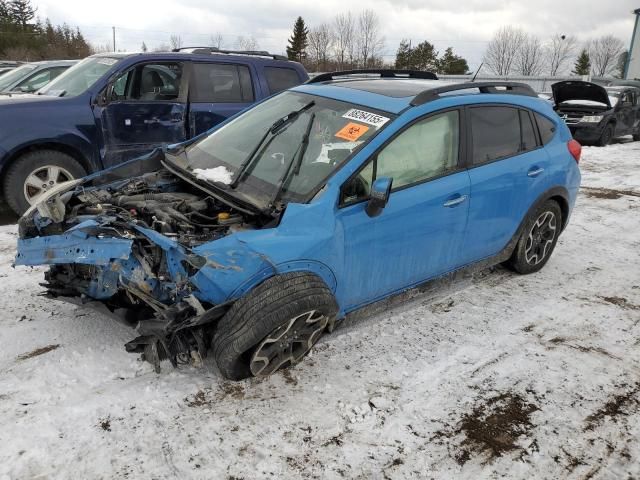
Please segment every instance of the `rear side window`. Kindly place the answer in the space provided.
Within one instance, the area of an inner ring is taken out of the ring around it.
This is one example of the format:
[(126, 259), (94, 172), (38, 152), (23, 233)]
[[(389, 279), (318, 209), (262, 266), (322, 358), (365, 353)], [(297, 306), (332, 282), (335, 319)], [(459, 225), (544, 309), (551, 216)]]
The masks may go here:
[(534, 112), (534, 114), (538, 127), (543, 145), (545, 145), (551, 141), (554, 136), (556, 131), (556, 127), (553, 122), (542, 115)]
[(537, 147), (537, 141), (532, 121), (529, 112), (524, 110), (520, 110), (520, 116), (522, 132), (522, 146), (521, 150), (526, 151), (534, 149)]
[(300, 84), (301, 82), (296, 70), (288, 68), (268, 67), (264, 67), (265, 74), (270, 93), (273, 94)]
[(519, 114), (519, 109), (507, 107), (492, 107), (475, 107), (470, 109), (473, 147), (473, 164), (476, 165), (517, 154), (520, 150), (521, 144), (521, 136)]
[(198, 103), (248, 103), (253, 102), (254, 98), (250, 72), (246, 65), (216, 64), (193, 63), (193, 78), (192, 82), (193, 90), (191, 96), (192, 101)]

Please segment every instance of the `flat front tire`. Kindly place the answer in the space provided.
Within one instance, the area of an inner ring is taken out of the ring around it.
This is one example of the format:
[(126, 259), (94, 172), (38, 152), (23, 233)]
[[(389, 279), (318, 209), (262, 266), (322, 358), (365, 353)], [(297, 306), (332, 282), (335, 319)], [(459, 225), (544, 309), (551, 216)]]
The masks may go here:
[(323, 280), (316, 275), (304, 272), (293, 272), (270, 278), (236, 302), (218, 324), (212, 343), (213, 354), (221, 374), (230, 380), (238, 380), (252, 376), (267, 376), (282, 368), (286, 368), (297, 363), (304, 357), (323, 334), (327, 326), (335, 317), (338, 311), (338, 306), (332, 293)]
[(83, 177), (87, 173), (80, 163), (68, 154), (54, 150), (38, 150), (24, 154), (18, 158), (9, 166), (4, 181), (3, 188), (6, 202), (13, 211), (21, 216), (32, 204), (37, 203), (39, 197), (48, 190), (63, 182)]
[(556, 245), (562, 226), (562, 214), (558, 203), (552, 200), (548, 200), (538, 208), (527, 220), (511, 258), (505, 263), (508, 267), (521, 274), (527, 274), (536, 272), (543, 268), (549, 259)]

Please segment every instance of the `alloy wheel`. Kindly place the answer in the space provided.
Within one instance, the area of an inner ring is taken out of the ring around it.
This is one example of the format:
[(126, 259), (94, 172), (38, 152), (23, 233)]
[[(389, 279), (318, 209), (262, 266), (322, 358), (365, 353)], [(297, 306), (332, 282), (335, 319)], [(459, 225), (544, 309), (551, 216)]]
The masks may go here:
[(545, 259), (550, 250), (556, 235), (557, 226), (556, 217), (554, 213), (550, 211), (544, 211), (537, 219), (530, 230), (525, 248), (525, 261), (531, 265), (537, 265)]
[(299, 362), (321, 336), (328, 323), (328, 317), (315, 310), (311, 310), (295, 317), (273, 331), (258, 345), (251, 358), (250, 365), (251, 373), (255, 376), (267, 376), (284, 366), (289, 366)]
[(29, 204), (33, 204), (37, 202), (38, 198), (47, 191), (59, 184), (74, 179), (69, 171), (64, 168), (54, 165), (46, 165), (33, 170), (26, 178), (24, 184), (24, 195)]

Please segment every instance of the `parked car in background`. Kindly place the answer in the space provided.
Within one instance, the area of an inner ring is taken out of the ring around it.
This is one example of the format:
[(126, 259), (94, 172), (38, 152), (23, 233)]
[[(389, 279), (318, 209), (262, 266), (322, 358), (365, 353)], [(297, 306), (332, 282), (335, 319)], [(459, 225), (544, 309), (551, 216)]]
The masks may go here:
[(70, 69), (33, 96), (0, 100), (0, 179), (5, 200), (15, 212), (22, 213), (43, 193), (61, 182), (77, 178), (141, 155), (161, 146), (181, 142), (199, 135), (254, 103), (280, 91), (306, 81), (309, 77), (301, 64), (264, 52), (235, 52), (201, 48), (170, 53), (102, 54), (89, 57)]
[(442, 84), (433, 73), (381, 70), (358, 76), (350, 72), (324, 74), (263, 102), (203, 136), (58, 187), (44, 195), (20, 220), (16, 265), (52, 265), (45, 277), (48, 296), (93, 304), (115, 313), (136, 329), (139, 336), (126, 345), (127, 351), (140, 352), (157, 367), (163, 358), (175, 365), (201, 359), (210, 348), (223, 375), (232, 379), (267, 375), (301, 360), (323, 333), (349, 312), (458, 269), (504, 263), (523, 275), (538, 271), (547, 263), (568, 220), (578, 193), (580, 146), (550, 106), (525, 84), (494, 82)]
[(552, 85), (555, 108), (557, 112), (569, 127), (574, 138), (584, 144), (594, 144), (600, 146), (608, 145), (616, 137), (627, 135), (632, 135), (634, 140), (640, 140), (640, 89), (633, 86), (610, 86), (604, 87), (594, 83), (581, 81), (562, 81)]
[(0, 94), (16, 94), (33, 93), (45, 86), (65, 71), (78, 62), (77, 60), (63, 60), (61, 61), (47, 61), (28, 63), (15, 68), (10, 72), (0, 78)]
[(0, 65), (0, 76), (1, 76), (9, 72), (15, 68), (16, 67), (1, 67)]

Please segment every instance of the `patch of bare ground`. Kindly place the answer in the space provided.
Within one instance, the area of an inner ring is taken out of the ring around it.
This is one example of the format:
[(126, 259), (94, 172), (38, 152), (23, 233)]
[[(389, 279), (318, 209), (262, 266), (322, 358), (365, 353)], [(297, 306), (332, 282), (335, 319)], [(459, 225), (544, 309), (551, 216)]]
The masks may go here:
[(552, 338), (547, 342), (553, 346), (562, 346), (574, 349), (583, 353), (597, 353), (608, 357), (613, 359), (620, 360), (620, 358), (610, 353), (604, 349), (600, 347), (588, 346), (573, 343), (568, 339), (561, 336)]
[(534, 426), (531, 421), (531, 414), (540, 409), (537, 405), (528, 402), (517, 393), (507, 392), (479, 401), (470, 413), (465, 414), (453, 429), (438, 431), (433, 438), (451, 437), (461, 435), (463, 439), (456, 449), (453, 456), (459, 465), (463, 465), (475, 456), (484, 456), (483, 464), (489, 464), (496, 458), (512, 452), (521, 453), (517, 458), (522, 459), (532, 450), (537, 450), (537, 443), (534, 438), (525, 449), (521, 444), (524, 438), (528, 437)]
[(30, 352), (25, 353), (18, 356), (17, 359), (18, 361), (22, 361), (42, 355), (54, 350), (60, 347), (59, 343), (38, 348)]
[(614, 421), (619, 417), (629, 415), (632, 408), (640, 406), (640, 401), (636, 397), (640, 391), (640, 383), (636, 383), (631, 389), (621, 393), (614, 394), (605, 405), (589, 416), (585, 420), (585, 431), (594, 429), (603, 422), (606, 417)]
[(609, 199), (617, 199), (623, 196), (631, 196), (640, 197), (640, 193), (629, 190), (622, 190), (605, 188), (580, 186), (580, 190), (588, 197), (594, 198)]
[(640, 305), (633, 304), (623, 297), (611, 296), (600, 296), (601, 299), (606, 302), (620, 307), (621, 308), (631, 310), (640, 310)]

